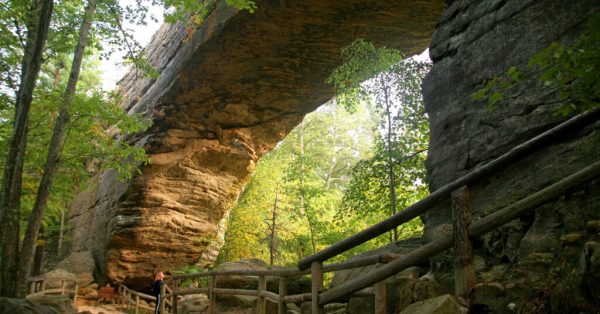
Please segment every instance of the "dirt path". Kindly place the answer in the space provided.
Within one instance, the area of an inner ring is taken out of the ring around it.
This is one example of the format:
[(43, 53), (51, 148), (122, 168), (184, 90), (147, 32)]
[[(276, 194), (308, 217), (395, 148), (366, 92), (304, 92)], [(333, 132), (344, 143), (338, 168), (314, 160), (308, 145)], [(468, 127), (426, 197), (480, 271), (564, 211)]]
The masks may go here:
[(107, 314), (119, 314), (128, 313), (127, 311), (119, 309), (116, 307), (112, 305), (108, 305), (92, 306), (85, 305), (83, 306), (78, 306), (78, 312), (82, 312), (87, 311), (92, 314), (98, 314), (102, 313)]

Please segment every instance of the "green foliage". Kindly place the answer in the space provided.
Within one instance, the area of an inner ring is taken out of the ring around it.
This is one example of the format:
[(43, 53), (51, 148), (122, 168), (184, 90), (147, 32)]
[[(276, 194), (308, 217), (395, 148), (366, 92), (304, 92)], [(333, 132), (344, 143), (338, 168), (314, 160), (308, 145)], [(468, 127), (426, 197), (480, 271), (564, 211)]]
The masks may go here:
[[(594, 109), (600, 105), (600, 55), (600, 14), (595, 14), (590, 19), (584, 32), (579, 36), (575, 42), (569, 45), (554, 43), (537, 53), (529, 60), (528, 67), (538, 69), (540, 74), (537, 78), (542, 82), (544, 87), (556, 93), (562, 104), (558, 110), (559, 114), (566, 116), (576, 112), (582, 112)], [(510, 67), (505, 75), (487, 81), (484, 86), (473, 94), (473, 98), (477, 100), (487, 99), (490, 109), (494, 109), (497, 104), (504, 99), (504, 91), (522, 80), (522, 71), (514, 67)]]
[[(420, 93), (421, 80), (429, 69), (430, 64), (408, 60), (391, 67), (388, 71), (379, 73), (370, 83), (364, 83), (362, 87), (375, 103), (375, 107), (381, 116), (373, 156), (359, 162), (351, 170), (351, 182), (344, 194), (340, 216), (361, 217), (375, 223), (386, 218), (391, 214), (390, 166), (393, 172), (395, 200), (397, 208), (404, 208), (426, 196), (428, 192), (425, 179), (425, 168), (424, 163), (429, 140), (428, 122)], [(400, 226), (400, 238), (416, 236), (422, 232), (421, 221), (417, 219)], [(383, 129), (391, 130), (389, 142), (384, 139)], [(384, 115), (390, 114), (391, 127), (386, 125)], [(391, 108), (386, 110), (384, 104), (385, 100), (389, 102)]]
[(337, 102), (352, 111), (360, 100), (366, 100), (368, 96), (364, 89), (360, 86), (363, 82), (388, 69), (402, 60), (402, 54), (396, 50), (387, 48), (377, 48), (371, 43), (364, 40), (358, 39), (342, 50), (342, 65), (335, 69), (333, 73), (327, 78), (326, 83), (334, 85), (338, 90), (336, 97)]
[(144, 55), (140, 52), (137, 56), (132, 56), (126, 59), (125, 62), (126, 64), (129, 63), (134, 65), (134, 67), (143, 73), (145, 77), (156, 79), (160, 76), (160, 72), (149, 63)]
[[(215, 8), (217, 0), (163, 0), (163, 5), (167, 10), (164, 15), (165, 22), (169, 23), (184, 22), (185, 25), (199, 27), (204, 20)], [(246, 10), (252, 14), (257, 8), (255, 2), (250, 0), (226, 0), (226, 3), (231, 6), (240, 10)]]
[[(208, 287), (209, 281), (209, 277), (198, 277), (193, 279), (187, 279), (181, 282), (181, 288), (193, 288)], [(202, 273), (207, 270), (203, 268), (198, 266), (185, 266), (185, 267), (173, 271), (174, 275), (182, 275), (196, 273)]]
[[(124, 18), (144, 24), (147, 12), (141, 0), (136, 5), (121, 7), (117, 0), (105, 0), (98, 3), (93, 26), (88, 39), (91, 48), (87, 50), (71, 112), (71, 121), (49, 202), (49, 209), (44, 221), (46, 230), (56, 229), (51, 225), (60, 221), (60, 214), (76, 190), (86, 186), (87, 179), (95, 171), (115, 169), (121, 179), (131, 178), (140, 163), (148, 162), (143, 148), (126, 145), (117, 137), (145, 130), (149, 124), (136, 116), (127, 115), (120, 107), (118, 95), (101, 91), (99, 64), (96, 55), (106, 57), (116, 49), (126, 49), (135, 64), (153, 75), (152, 69), (139, 53), (141, 48), (121, 25)], [(65, 88), (71, 60), (86, 1), (60, 1), (55, 4), (45, 51), (44, 60), (34, 95), (29, 124), (29, 139), (27, 147), (23, 184), (22, 217), (26, 217), (32, 206), (45, 159), (52, 129)], [(26, 33), (30, 17), (30, 1), (11, 0), (0, 3), (0, 29), (0, 136), (0, 165), (4, 171), (4, 161), (7, 155), (8, 142), (12, 132), (12, 120), (14, 116), (15, 93), (20, 79), (20, 69)]]
[(303, 124), (295, 129), (271, 152), (261, 158), (239, 201), (230, 213), (224, 246), (220, 253), (219, 261), (231, 261), (255, 257), (269, 261), (269, 228), (274, 202), (277, 194), (277, 219), (275, 264), (282, 265), (294, 264), (301, 258), (313, 253), (312, 242), (320, 250), (348, 236), (351, 231), (348, 227), (337, 223), (335, 215), (343, 194), (342, 192), (348, 181), (348, 171), (355, 162), (368, 154), (370, 138), (356, 134), (369, 135), (373, 126), (368, 112), (364, 106), (359, 107), (356, 114), (351, 115), (341, 108), (329, 105), (305, 117)]
[[(335, 99), (342, 102), (346, 108), (352, 108), (361, 102), (370, 102), (379, 116), (375, 149), (372, 157), (356, 164), (352, 170), (352, 181), (345, 193), (340, 215), (364, 217), (368, 216), (375, 221), (380, 220), (391, 214), (395, 214), (398, 207), (405, 207), (424, 196), (427, 190), (425, 185), (424, 156), (428, 143), (428, 123), (423, 106), (420, 90), (422, 77), (429, 71), (429, 64), (408, 60), (400, 63), (400, 52), (386, 48), (376, 48), (371, 44), (360, 39), (343, 50), (343, 62), (326, 81), (338, 87), (339, 96)], [(411, 230), (420, 231), (420, 224), (416, 221)], [(404, 236), (415, 235), (408, 233)]]
[(256, 11), (257, 7), (254, 1), (248, 0), (226, 0), (227, 4), (240, 10), (246, 10), (251, 13), (253, 13)]
[(190, 0), (164, 0), (164, 5), (167, 10), (164, 15), (164, 21), (167, 23), (175, 23), (181, 21), (187, 21), (190, 16), (193, 26), (199, 26), (215, 7), (215, 1), (205, 0), (206, 1)]
[(3, 109), (13, 103), (13, 91), (17, 91), (20, 72), (20, 64), (23, 54), (22, 50), (25, 44), (26, 26), (28, 19), (29, 3), (25, 1), (12, 0), (0, 3), (0, 20), (5, 22), (0, 23), (0, 109)]
[[(140, 164), (148, 161), (143, 148), (130, 146), (118, 140), (106, 130), (112, 126), (113, 131), (123, 134), (140, 132), (150, 125), (136, 116), (127, 115), (119, 105), (119, 99), (116, 95), (100, 91), (97, 67), (98, 62), (88, 59), (84, 65), (86, 70), (82, 72), (80, 87), (72, 102), (71, 120), (65, 145), (61, 154), (59, 169), (56, 174), (44, 226), (49, 227), (60, 222), (60, 213), (78, 188), (85, 188), (92, 171), (115, 169), (121, 179), (130, 178)], [(52, 127), (62, 100), (61, 91), (66, 83), (66, 75), (62, 75), (60, 80), (54, 84), (56, 65), (49, 61), (43, 68), (32, 106), (29, 127), (29, 139), (27, 148), (23, 182), (23, 218), (27, 216), (33, 206), (40, 178), (42, 174), (51, 134)], [(6, 152), (12, 131), (12, 107), (0, 111), (0, 164), (3, 171)], [(59, 72), (67, 72), (68, 69), (63, 69)]]
[[(396, 186), (397, 202), (404, 207), (426, 195), (424, 160), (428, 142), (428, 126), (420, 92), (421, 77), (429, 70), (429, 64), (416, 62), (393, 63), (401, 58), (398, 52), (388, 49), (378, 50), (365, 41), (357, 41), (351, 47), (367, 51), (354, 51), (349, 47), (344, 50), (345, 59), (351, 60), (351, 66), (343, 65), (328, 80), (347, 93), (336, 96), (337, 105), (344, 96), (344, 104), (350, 111), (331, 103), (310, 114), (271, 152), (261, 158), (251, 179), (235, 207), (231, 210), (224, 246), (220, 253), (219, 262), (251, 258), (269, 259), (269, 227), (273, 208), (277, 197), (276, 265), (294, 265), (298, 260), (335, 243), (389, 216), (389, 202), (387, 145), (384, 141), (383, 129), (386, 125), (385, 110), (374, 90), (380, 90), (384, 83), (393, 101), (391, 109), (394, 130), (392, 135), (394, 168), (398, 182)], [(332, 261), (339, 261), (359, 252), (376, 248), (388, 241), (386, 237), (380, 237), (337, 257)], [(423, 228), (420, 220), (416, 219), (404, 225), (400, 231), (403, 237), (418, 236)], [(360, 67), (368, 63), (359, 60), (366, 55), (372, 63), (372, 69)], [(364, 83), (363, 78), (372, 78)]]

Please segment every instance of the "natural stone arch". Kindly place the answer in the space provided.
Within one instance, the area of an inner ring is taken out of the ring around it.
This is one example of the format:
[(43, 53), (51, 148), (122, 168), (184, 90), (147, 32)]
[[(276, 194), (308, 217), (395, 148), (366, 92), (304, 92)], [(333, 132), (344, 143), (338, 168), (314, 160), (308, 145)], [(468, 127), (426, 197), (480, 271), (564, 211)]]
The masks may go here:
[(224, 229), (223, 224), (229, 207), (237, 198), (257, 160), (299, 123), (304, 116), (331, 98), (335, 91), (323, 82), (340, 61), (340, 49), (359, 37), (378, 44), (399, 49), (408, 55), (420, 52), (428, 46), (437, 19), (445, 6), (442, 0), (385, 1), (381, 0), (257, 1), (258, 9), (253, 15), (219, 4), (197, 31), (190, 36), (179, 26), (163, 26), (148, 49), (149, 60), (163, 72), (157, 80), (141, 79), (139, 73), (131, 72), (120, 83), (128, 99), (127, 109), (152, 119), (153, 125), (148, 131), (131, 140), (146, 148), (151, 160), (131, 182), (117, 183), (113, 172), (98, 175), (98, 188), (79, 194), (71, 208), (73, 251), (90, 251), (96, 262), (97, 279), (123, 282), (135, 286), (144, 287), (155, 269), (172, 269), (195, 263), (207, 266), (214, 261)]

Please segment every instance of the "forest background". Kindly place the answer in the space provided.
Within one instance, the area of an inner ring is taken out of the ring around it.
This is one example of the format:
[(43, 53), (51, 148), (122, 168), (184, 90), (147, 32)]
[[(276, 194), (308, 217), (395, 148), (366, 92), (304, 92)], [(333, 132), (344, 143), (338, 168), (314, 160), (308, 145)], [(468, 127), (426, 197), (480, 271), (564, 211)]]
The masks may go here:
[[(0, 219), (3, 226), (1, 235), (0, 279), (3, 283), (0, 295), (15, 296), (24, 291), (17, 286), (26, 276), (40, 272), (44, 255), (58, 257), (67, 243), (65, 213), (75, 192), (89, 187), (90, 176), (107, 169), (116, 169), (124, 181), (134, 175), (138, 166), (147, 162), (144, 151), (120, 140), (124, 134), (142, 132), (151, 122), (127, 114), (119, 107), (120, 99), (118, 92), (102, 89), (101, 62), (120, 50), (125, 52), (124, 62), (143, 70), (149, 76), (160, 75), (145, 60), (143, 52), (134, 35), (123, 26), (125, 21), (144, 26), (149, 19), (148, 4), (165, 6), (165, 21), (184, 23), (187, 29), (197, 28), (210, 10), (212, 3), (186, 0), (130, 1), (125, 5), (116, 0), (64, 1), (32, 0), (8, 0), (0, 4), (0, 162), (3, 178)], [(426, 61), (402, 61), (400, 52), (358, 40), (341, 52), (344, 62), (324, 84), (334, 84), (340, 93), (337, 98), (307, 117), (275, 150), (263, 157), (241, 197), (231, 210), (224, 246), (219, 257), (219, 262), (255, 257), (266, 260), (273, 265), (288, 265), (370, 225), (423, 197), (426, 193), (424, 162), (428, 141), (427, 119), (421, 99), (420, 84), (430, 65)], [(420, 233), (423, 224), (417, 219), (404, 227), (352, 251), (348, 255)], [(226, 0), (231, 6), (250, 11), (257, 9), (253, 2), (244, 0)]]

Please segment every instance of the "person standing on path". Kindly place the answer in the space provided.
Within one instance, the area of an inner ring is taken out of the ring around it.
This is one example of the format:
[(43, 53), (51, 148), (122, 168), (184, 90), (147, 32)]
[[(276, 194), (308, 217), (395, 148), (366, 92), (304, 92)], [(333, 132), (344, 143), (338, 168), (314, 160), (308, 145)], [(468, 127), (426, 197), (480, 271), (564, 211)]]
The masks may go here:
[(161, 292), (162, 285), (164, 284), (163, 280), (164, 276), (163, 272), (157, 272), (155, 278), (155, 279), (152, 284), (152, 292), (153, 294), (156, 298), (155, 314), (159, 314), (160, 312)]

